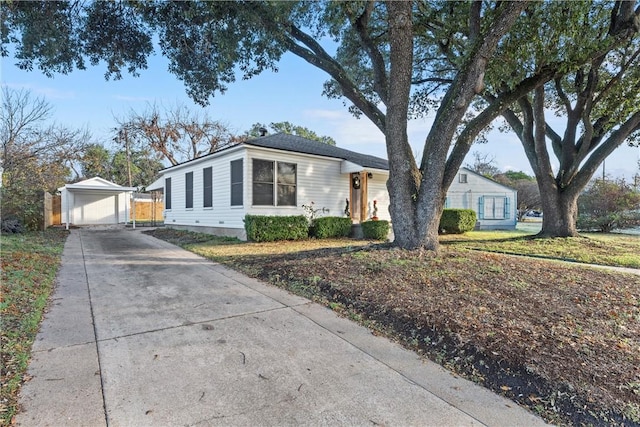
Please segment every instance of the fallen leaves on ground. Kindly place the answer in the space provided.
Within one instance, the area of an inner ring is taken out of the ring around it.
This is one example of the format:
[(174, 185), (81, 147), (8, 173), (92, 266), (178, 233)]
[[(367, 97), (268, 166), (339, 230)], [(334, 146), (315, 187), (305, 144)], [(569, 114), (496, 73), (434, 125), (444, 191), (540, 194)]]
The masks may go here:
[[(560, 424), (577, 425), (589, 424), (636, 425), (640, 423), (640, 276), (570, 264), (444, 246), (437, 257), (423, 251), (407, 251), (384, 245), (370, 245), (365, 247), (331, 248), (276, 254), (224, 256), (224, 263), (253, 276), (323, 302), (332, 308), (396, 340), (454, 371), (486, 386), (541, 414), (549, 421)], [(216, 250), (204, 244), (191, 246), (192, 250), (216, 259)]]

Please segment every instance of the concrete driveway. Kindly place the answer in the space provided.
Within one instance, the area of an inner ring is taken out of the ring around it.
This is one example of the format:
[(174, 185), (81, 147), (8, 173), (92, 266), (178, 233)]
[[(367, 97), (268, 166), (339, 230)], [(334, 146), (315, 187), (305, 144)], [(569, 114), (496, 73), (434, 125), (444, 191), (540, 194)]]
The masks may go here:
[(23, 411), (17, 418), (19, 426), (53, 426), (276, 425), (544, 425), (540, 419), (505, 399), (458, 377), (316, 304), (240, 274), (135, 230), (117, 229), (73, 229), (66, 244), (56, 292), (36, 340), (29, 372), (33, 378), (24, 385), (21, 396)]

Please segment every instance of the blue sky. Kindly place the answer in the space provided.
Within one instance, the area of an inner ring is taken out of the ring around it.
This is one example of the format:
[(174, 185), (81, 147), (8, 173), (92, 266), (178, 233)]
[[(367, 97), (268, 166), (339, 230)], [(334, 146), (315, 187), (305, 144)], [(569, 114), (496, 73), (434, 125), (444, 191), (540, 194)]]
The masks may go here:
[[(243, 133), (253, 124), (286, 121), (309, 128), (319, 134), (333, 137), (340, 147), (385, 158), (387, 157), (382, 133), (366, 118), (357, 119), (350, 115), (341, 100), (329, 100), (322, 96), (322, 84), (327, 78), (325, 74), (291, 54), (286, 54), (281, 61), (278, 73), (266, 72), (250, 80), (240, 80), (231, 84), (224, 95), (217, 94), (206, 109), (210, 118), (224, 122), (236, 133)], [(126, 74), (119, 81), (104, 81), (104, 66), (92, 67), (86, 70), (48, 78), (38, 71), (26, 72), (14, 67), (12, 58), (1, 58), (1, 83), (16, 89), (29, 89), (33, 95), (44, 97), (53, 107), (53, 117), (56, 122), (71, 127), (88, 127), (97, 142), (108, 144), (113, 135), (110, 131), (116, 125), (114, 117), (124, 118), (131, 109), (141, 113), (152, 103), (169, 107), (181, 104), (195, 110), (203, 109), (188, 98), (183, 83), (167, 71), (167, 62), (163, 57), (153, 57), (148, 70), (141, 70), (141, 76), (136, 78)], [(479, 152), (495, 159), (496, 166), (502, 170), (520, 170), (532, 174), (521, 144), (513, 134), (494, 131), (489, 135), (489, 143), (473, 145), (464, 164), (473, 162), (472, 152)], [(629, 182), (638, 170), (639, 148), (629, 147), (624, 144), (606, 162), (606, 174), (615, 177), (624, 177)], [(430, 118), (409, 121), (409, 139), (415, 152), (420, 152), (431, 124)]]

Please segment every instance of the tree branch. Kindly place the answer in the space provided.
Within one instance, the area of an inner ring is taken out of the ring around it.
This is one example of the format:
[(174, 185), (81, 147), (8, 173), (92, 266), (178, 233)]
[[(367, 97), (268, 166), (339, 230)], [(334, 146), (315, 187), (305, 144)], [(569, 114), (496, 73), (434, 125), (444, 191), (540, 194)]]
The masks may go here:
[[(359, 90), (348, 77), (346, 71), (332, 58), (327, 53), (314, 39), (293, 25), (290, 25), (289, 30), (290, 37), (285, 37), (285, 42), (289, 51), (303, 59), (312, 65), (324, 71), (328, 74), (339, 84), (344, 96), (352, 102), (361, 111), (384, 133), (386, 128), (386, 121), (385, 114), (374, 104), (365, 98)], [(304, 46), (299, 45), (295, 40), (301, 42)]]
[(386, 73), (386, 68), (384, 59), (381, 53), (376, 46), (369, 34), (368, 29), (369, 22), (375, 3), (373, 0), (369, 0), (366, 4), (363, 13), (355, 19), (354, 26), (359, 37), (361, 45), (367, 53), (372, 62), (374, 74), (374, 89), (386, 106), (389, 102), (388, 95), (388, 81)]

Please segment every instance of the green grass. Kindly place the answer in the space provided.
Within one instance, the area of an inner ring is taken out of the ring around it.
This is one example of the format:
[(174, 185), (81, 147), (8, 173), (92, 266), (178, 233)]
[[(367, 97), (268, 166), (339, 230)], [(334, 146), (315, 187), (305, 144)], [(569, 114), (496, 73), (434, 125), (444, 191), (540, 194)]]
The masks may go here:
[(1, 349), (0, 354), (2, 365), (0, 395), (0, 426), (10, 426), (17, 409), (17, 396), (29, 362), (31, 347), (37, 333), (43, 312), (47, 305), (58, 269), (63, 248), (68, 232), (60, 230), (49, 230), (45, 232), (34, 232), (16, 235), (0, 235), (0, 249), (2, 253), (2, 268), (0, 286), (0, 329)]
[(532, 234), (518, 230), (514, 231), (475, 231), (460, 235), (449, 235), (441, 237), (441, 243), (468, 249), (531, 256), (602, 265), (632, 268), (640, 268), (640, 237), (629, 235), (616, 234), (584, 233), (580, 237), (564, 238), (533, 238)]

